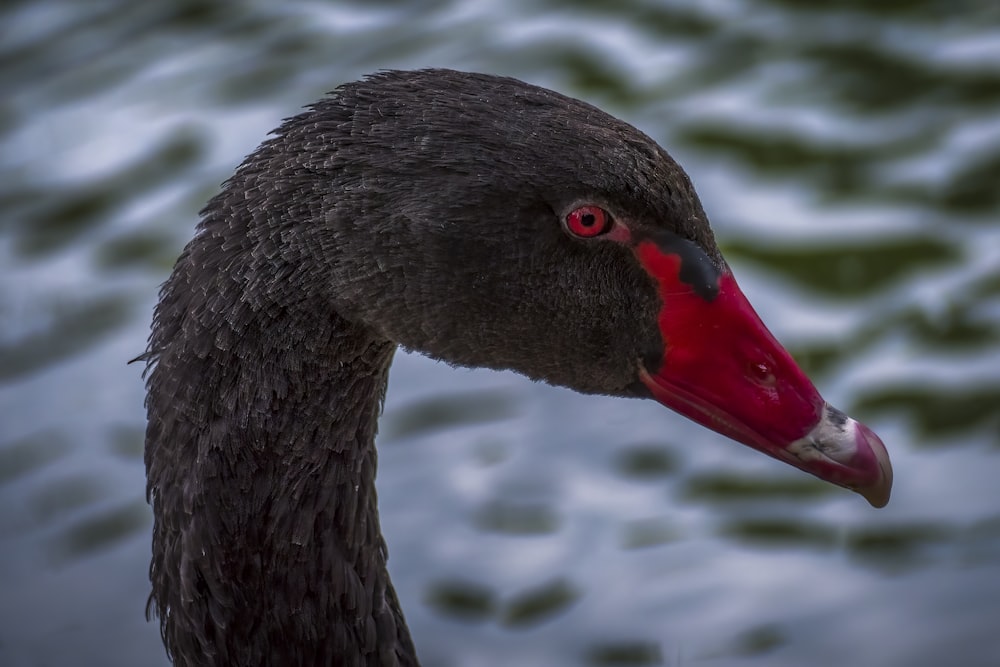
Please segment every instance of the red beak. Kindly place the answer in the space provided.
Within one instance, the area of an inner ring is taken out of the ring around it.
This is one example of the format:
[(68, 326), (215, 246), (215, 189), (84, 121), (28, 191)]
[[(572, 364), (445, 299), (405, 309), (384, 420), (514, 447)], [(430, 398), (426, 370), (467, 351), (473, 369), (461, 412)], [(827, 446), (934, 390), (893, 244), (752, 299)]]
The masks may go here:
[(640, 364), (639, 377), (657, 401), (698, 423), (825, 480), (860, 493), (875, 507), (883, 507), (889, 500), (892, 481), (891, 463), (883, 443), (870, 429), (827, 404), (788, 353), (769, 332), (739, 288), (728, 268), (717, 275), (693, 272), (709, 284), (691, 284), (681, 262), (695, 262), (687, 248), (682, 253), (663, 248), (646, 239), (635, 248), (641, 264), (657, 282), (663, 303), (658, 322), (665, 348), (659, 369), (648, 369)]

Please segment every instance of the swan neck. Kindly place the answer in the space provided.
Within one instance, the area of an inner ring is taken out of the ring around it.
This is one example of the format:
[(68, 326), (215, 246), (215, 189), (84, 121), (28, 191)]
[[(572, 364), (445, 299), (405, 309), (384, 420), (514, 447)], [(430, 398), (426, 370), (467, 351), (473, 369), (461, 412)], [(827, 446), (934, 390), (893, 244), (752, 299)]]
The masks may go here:
[(376, 459), (374, 437), (395, 345), (335, 315), (313, 309), (240, 318), (173, 300), (167, 282), (151, 346), (155, 358), (148, 378), (146, 459), (149, 495), (154, 512), (151, 610), (159, 616), (165, 643), (176, 664), (339, 664), (343, 656), (359, 656), (366, 665), (416, 664), (413, 648), (386, 570), (387, 551), (379, 527), (375, 487)]

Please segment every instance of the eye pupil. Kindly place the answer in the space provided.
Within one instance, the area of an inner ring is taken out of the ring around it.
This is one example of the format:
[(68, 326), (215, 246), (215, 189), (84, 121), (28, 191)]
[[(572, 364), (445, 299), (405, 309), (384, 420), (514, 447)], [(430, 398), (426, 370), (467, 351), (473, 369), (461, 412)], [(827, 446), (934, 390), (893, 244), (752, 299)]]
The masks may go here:
[(587, 227), (592, 227), (596, 221), (596, 217), (592, 213), (584, 214), (581, 220), (582, 224)]

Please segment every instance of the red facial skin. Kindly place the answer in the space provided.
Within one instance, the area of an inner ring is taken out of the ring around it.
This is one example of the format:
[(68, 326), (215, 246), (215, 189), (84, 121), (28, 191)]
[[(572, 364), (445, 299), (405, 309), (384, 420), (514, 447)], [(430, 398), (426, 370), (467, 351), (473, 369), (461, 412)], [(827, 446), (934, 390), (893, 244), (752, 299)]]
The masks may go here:
[(765, 450), (775, 443), (790, 443), (806, 435), (819, 420), (825, 401), (788, 353), (765, 327), (728, 270), (720, 275), (718, 295), (709, 302), (680, 280), (681, 257), (676, 254), (664, 254), (654, 242), (646, 241), (638, 245), (636, 252), (643, 267), (656, 279), (663, 303), (658, 322), (664, 341), (664, 359), (660, 369), (645, 369), (651, 389), (658, 398), (670, 397), (669, 407), (699, 423), (741, 442)]

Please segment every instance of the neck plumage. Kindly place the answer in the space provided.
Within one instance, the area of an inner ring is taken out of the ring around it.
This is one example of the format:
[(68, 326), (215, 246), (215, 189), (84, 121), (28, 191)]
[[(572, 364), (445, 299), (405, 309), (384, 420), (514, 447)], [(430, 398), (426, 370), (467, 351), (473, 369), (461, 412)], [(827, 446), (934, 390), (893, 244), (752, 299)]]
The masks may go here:
[(380, 532), (375, 489), (376, 457), (373, 439), (395, 345), (329, 311), (300, 307), (293, 312), (279, 305), (268, 311), (250, 307), (233, 292), (235, 278), (205, 286), (201, 272), (208, 264), (193, 245), (188, 248), (162, 292), (150, 345), (147, 407), (149, 419), (145, 453), (149, 496), (154, 512), (151, 609), (159, 615), (164, 642), (177, 665), (416, 665), (414, 650), (386, 570), (386, 548)]

